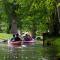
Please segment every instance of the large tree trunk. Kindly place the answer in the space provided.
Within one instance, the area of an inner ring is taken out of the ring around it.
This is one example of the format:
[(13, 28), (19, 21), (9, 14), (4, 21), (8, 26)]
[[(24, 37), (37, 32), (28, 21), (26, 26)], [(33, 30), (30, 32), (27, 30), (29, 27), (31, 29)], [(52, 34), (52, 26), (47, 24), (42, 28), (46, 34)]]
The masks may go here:
[(34, 27), (32, 30), (32, 38), (35, 38), (36, 36), (36, 29)]
[(13, 19), (11, 23), (11, 32), (12, 34), (16, 34), (18, 32), (17, 29), (17, 25), (15, 20)]
[(37, 22), (33, 21), (32, 30), (32, 37), (35, 38), (36, 36), (36, 29), (37, 31), (36, 23)]
[[(59, 21), (59, 27), (60, 25), (60, 6), (57, 6), (58, 17)], [(60, 0), (57, 0), (57, 4), (59, 4), (60, 2)], [(60, 33), (60, 26), (59, 28), (59, 35)]]
[[(59, 33), (59, 21), (58, 17), (59, 15), (57, 10), (57, 6), (55, 6), (55, 8), (54, 12), (52, 12), (50, 19), (51, 23), (50, 24), (50, 28), (49, 28), (52, 35), (58, 35)], [(55, 3), (55, 5), (56, 5), (56, 4)]]
[(11, 32), (12, 34), (16, 34), (17, 32), (17, 26), (16, 19), (16, 15), (15, 10), (17, 9), (17, 5), (15, 0), (12, 2), (14, 3), (9, 3), (8, 0), (4, 1), (6, 0), (2, 0), (5, 6), (5, 10), (7, 15), (8, 15), (9, 18), (8, 23), (9, 21), (9, 26), (7, 32)]
[(55, 8), (55, 13), (54, 18), (53, 29), (55, 30), (52, 32), (56, 35), (60, 34), (59, 33), (59, 22), (58, 15), (57, 8)]

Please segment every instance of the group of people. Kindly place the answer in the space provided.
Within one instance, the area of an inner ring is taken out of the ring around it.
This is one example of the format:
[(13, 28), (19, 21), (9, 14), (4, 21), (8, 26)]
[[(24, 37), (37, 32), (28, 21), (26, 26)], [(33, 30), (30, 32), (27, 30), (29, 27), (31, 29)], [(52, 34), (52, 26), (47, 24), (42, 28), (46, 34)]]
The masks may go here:
[[(12, 43), (13, 42), (18, 41), (22, 41), (22, 40), (19, 36), (19, 34), (14, 35), (13, 33), (13, 38), (11, 38)], [(31, 41), (32, 39), (33, 38), (29, 35), (27, 33), (24, 37), (24, 41)]]
[(32, 39), (33, 38), (29, 35), (27, 33), (24, 37), (24, 41), (31, 41)]
[(17, 35), (13, 34), (13, 38), (11, 38), (12, 43), (13, 42), (18, 41), (22, 41), (20, 37), (19, 39), (19, 34), (15, 34)]
[(8, 41), (8, 45), (11, 47), (12, 46), (17, 47), (23, 45), (32, 45), (33, 43), (34, 42), (32, 37), (28, 34), (27, 34), (22, 38), (19, 37), (19, 34), (13, 34), (13, 39), (12, 37), (10, 41)]

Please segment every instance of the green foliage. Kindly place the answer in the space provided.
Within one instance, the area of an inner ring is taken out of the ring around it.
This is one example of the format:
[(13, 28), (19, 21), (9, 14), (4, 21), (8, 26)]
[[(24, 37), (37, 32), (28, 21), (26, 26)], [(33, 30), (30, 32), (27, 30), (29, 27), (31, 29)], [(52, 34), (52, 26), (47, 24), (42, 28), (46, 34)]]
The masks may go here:
[[(16, 9), (14, 11), (17, 17), (16, 22), (17, 21), (18, 28), (22, 30), (30, 30), (31, 31), (33, 28), (37, 28), (35, 29), (35, 33), (36, 31), (39, 31), (39, 32), (44, 32), (48, 30), (48, 26), (47, 23), (49, 23), (50, 21), (54, 19), (52, 19), (50, 20), (50, 17), (51, 17), (52, 13), (54, 10), (55, 9), (55, 0), (15, 0), (15, 4), (17, 5), (15, 7)], [(2, 0), (3, 3), (0, 2), (1, 4), (0, 5), (2, 5), (0, 8), (4, 8), (2, 9), (5, 12), (1, 14), (1, 16), (3, 21), (6, 21), (7, 20), (7, 24), (10, 24), (11, 23), (12, 13), (13, 13), (13, 4), (14, 4), (14, 0), (6, 0), (6, 1), (5, 0)], [(6, 5), (4, 6), (4, 5)], [(4, 4), (3, 4), (4, 3)], [(3, 7), (2, 6), (3, 6)], [(50, 21), (49, 21), (50, 20)]]

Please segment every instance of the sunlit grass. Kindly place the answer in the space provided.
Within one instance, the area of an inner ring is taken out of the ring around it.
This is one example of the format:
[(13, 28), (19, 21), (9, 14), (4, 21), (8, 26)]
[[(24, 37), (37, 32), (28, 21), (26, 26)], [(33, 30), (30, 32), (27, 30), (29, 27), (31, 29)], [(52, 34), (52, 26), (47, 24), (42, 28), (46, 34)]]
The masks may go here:
[(12, 34), (0, 33), (0, 39), (10, 39), (12, 36)]

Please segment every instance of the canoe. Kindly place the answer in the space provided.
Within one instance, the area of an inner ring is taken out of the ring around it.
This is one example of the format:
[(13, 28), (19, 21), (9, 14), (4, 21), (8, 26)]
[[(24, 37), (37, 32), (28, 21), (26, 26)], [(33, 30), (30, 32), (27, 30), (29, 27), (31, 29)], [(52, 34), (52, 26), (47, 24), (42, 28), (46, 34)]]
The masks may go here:
[(19, 47), (23, 45), (28, 45), (26, 46), (30, 45), (30, 46), (35, 44), (35, 40), (30, 40), (32, 41), (14, 41), (16, 42), (9, 41), (8, 44), (10, 47)]
[(8, 44), (11, 48), (11, 45), (13, 47), (17, 47), (21, 46), (22, 41), (13, 41), (15, 42), (9, 41)]
[(26, 45), (34, 45), (35, 43), (35, 41), (33, 40), (29, 41), (23, 41), (23, 44)]

